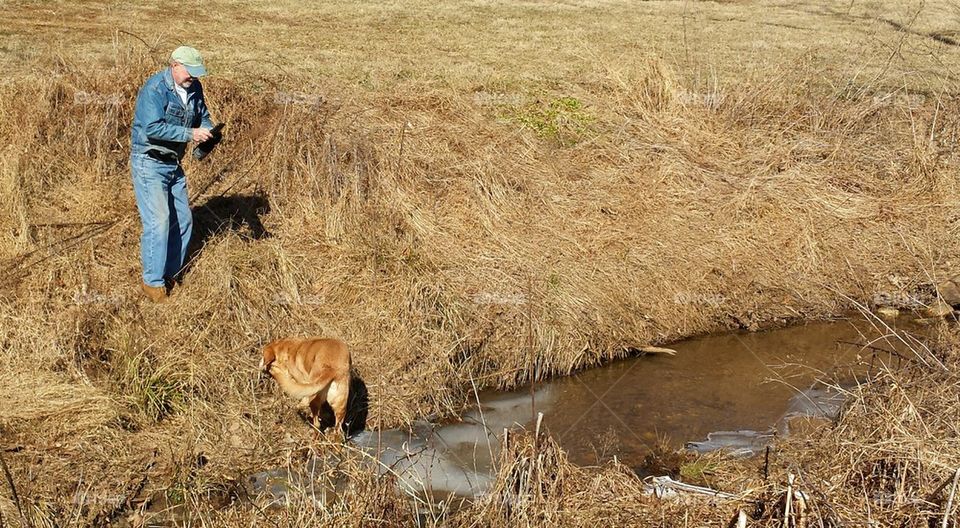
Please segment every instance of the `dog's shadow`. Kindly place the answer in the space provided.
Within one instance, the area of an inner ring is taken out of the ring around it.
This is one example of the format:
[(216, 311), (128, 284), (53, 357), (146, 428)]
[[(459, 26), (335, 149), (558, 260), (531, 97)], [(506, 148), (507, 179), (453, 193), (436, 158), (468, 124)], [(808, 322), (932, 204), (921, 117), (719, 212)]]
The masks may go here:
[[(365, 382), (354, 373), (351, 378), (350, 388), (347, 411), (343, 426), (345, 434), (349, 437), (365, 430), (367, 421), (369, 406), (369, 393)], [(321, 407), (318, 415), (320, 419), (320, 429), (324, 430), (335, 425), (335, 419), (333, 411), (329, 404), (324, 402)], [(301, 416), (309, 423), (307, 417)]]

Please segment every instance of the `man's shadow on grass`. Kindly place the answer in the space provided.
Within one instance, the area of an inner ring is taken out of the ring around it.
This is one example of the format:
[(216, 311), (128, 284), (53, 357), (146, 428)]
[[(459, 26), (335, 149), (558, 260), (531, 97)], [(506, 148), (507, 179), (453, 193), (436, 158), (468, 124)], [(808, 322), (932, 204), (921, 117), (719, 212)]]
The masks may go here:
[(265, 239), (271, 237), (259, 217), (270, 212), (270, 205), (266, 198), (260, 195), (235, 195), (231, 196), (218, 196), (207, 199), (204, 203), (192, 207), (193, 230), (184, 265), (174, 280), (179, 284), (188, 272), (208, 241), (223, 233), (232, 232), (236, 233), (245, 241)]

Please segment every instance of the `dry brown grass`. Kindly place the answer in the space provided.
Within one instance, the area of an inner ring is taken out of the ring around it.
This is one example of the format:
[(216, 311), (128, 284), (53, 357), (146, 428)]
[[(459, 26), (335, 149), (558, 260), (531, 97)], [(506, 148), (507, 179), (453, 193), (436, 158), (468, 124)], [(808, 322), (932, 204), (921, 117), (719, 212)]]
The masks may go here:
[[(929, 37), (957, 19), (950, 3), (848, 2), (805, 7), (775, 3), (640, 2), (378, 4), (342, 3), (305, 8), (282, 2), (170, 4), (171, 13), (123, 3), (5, 3), (2, 65), (18, 68), (0, 84), (0, 257), (2, 261), (0, 428), (21, 496), (42, 516), (94, 521), (108, 506), (69, 500), (84, 485), (100, 496), (126, 495), (149, 475), (145, 494), (171, 488), (199, 452), (210, 460), (184, 486), (193, 493), (289, 458), (288, 431), (300, 442), (309, 434), (272, 390), (253, 379), (257, 346), (278, 335), (326, 334), (347, 340), (371, 395), (371, 426), (394, 426), (431, 413), (452, 414), (462, 407), (471, 384), (506, 387), (620, 358), (642, 345), (725, 328), (765, 326), (836, 313), (879, 292), (903, 293), (933, 283), (957, 258), (957, 48)], [(179, 39), (171, 36), (176, 25), (198, 29), (191, 41), (209, 54), (216, 75), (205, 84), (217, 119), (229, 122), (228, 140), (209, 162), (187, 166), (202, 246), (171, 303), (153, 307), (137, 297), (139, 228), (125, 160), (135, 90)], [(523, 347), (528, 331), (533, 335), (534, 373)]]

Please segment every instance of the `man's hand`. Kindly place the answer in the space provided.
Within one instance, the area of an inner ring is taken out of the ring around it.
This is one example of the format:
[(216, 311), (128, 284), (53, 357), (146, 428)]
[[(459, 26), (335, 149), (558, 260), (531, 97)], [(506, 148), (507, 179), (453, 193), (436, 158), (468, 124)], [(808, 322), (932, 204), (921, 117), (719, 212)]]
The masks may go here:
[(193, 141), (199, 143), (203, 142), (212, 138), (213, 137), (210, 129), (204, 128), (192, 128), (193, 134)]

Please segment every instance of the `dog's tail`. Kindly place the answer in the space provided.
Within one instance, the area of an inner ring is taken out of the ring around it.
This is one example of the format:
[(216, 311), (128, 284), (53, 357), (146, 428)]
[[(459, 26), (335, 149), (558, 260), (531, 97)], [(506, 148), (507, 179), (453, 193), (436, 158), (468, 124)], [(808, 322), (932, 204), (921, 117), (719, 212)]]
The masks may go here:
[(341, 342), (345, 356), (346, 360), (343, 365), (341, 369), (338, 369), (338, 377), (345, 378), (348, 384), (352, 371), (352, 355), (346, 343)]

